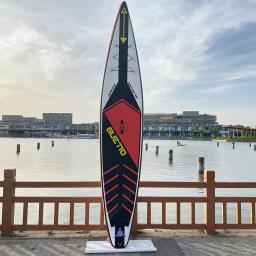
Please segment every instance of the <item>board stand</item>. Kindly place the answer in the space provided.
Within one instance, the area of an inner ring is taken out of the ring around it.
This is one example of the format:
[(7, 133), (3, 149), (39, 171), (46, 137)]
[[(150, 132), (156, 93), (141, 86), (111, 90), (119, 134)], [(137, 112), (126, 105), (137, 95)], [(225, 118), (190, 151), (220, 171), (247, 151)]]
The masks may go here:
[(113, 248), (109, 241), (87, 241), (85, 250), (85, 254), (94, 254), (98, 253), (102, 254), (113, 253), (125, 253), (150, 252), (156, 252), (157, 248), (155, 247), (150, 239), (146, 239), (148, 240), (130, 240), (128, 244), (125, 248)]

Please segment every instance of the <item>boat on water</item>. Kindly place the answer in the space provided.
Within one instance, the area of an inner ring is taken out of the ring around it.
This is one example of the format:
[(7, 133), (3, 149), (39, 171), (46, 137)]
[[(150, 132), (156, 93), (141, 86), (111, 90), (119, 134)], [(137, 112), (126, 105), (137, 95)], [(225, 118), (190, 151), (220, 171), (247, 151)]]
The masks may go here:
[(185, 146), (187, 145), (183, 144), (178, 140), (177, 141), (177, 146)]

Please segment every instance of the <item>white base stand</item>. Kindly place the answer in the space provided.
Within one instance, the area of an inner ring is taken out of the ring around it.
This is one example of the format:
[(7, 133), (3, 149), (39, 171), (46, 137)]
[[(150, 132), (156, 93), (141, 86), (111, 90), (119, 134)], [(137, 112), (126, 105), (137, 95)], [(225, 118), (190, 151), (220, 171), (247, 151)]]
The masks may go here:
[(125, 252), (123, 253), (132, 252), (153, 252), (157, 251), (157, 249), (153, 244), (151, 240), (130, 240), (128, 244), (125, 248), (113, 248), (109, 241), (87, 241), (85, 252), (86, 254), (101, 253), (120, 253)]

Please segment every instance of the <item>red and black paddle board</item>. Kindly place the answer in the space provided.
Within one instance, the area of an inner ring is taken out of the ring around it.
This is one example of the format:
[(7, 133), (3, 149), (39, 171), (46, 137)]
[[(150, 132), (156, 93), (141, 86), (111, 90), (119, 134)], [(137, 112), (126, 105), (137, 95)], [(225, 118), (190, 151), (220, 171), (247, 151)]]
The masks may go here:
[(127, 4), (124, 1), (121, 5), (115, 22), (107, 57), (103, 82), (101, 101), (101, 116), (100, 129), (101, 151), (101, 174), (103, 199), (106, 221), (111, 244), (117, 248), (125, 247), (128, 243), (134, 214), (138, 189), (140, 174), (142, 138), (143, 130), (143, 106), (142, 87), (140, 70), (135, 40)]

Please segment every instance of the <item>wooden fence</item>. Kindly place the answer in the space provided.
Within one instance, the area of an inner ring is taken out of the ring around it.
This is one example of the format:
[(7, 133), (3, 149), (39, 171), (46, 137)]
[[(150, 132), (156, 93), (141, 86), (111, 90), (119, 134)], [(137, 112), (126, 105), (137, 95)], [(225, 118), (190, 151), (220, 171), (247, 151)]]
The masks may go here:
[[(216, 229), (256, 229), (255, 214), (255, 209), (256, 197), (215, 197), (216, 188), (256, 188), (256, 182), (215, 182), (215, 175), (214, 171), (204, 171), (204, 182), (158, 182), (140, 181), (140, 188), (199, 188), (204, 190), (204, 194), (200, 196), (138, 196), (137, 205), (142, 204), (146, 204), (146, 216), (143, 223), (138, 222), (138, 213), (136, 209), (133, 227), (133, 233), (138, 229), (191, 229), (204, 230), (209, 234), (215, 234)], [(3, 187), (3, 195), (0, 199), (0, 203), (2, 203), (2, 224), (0, 227), (2, 236), (8, 236), (12, 235), (13, 231), (52, 230), (102, 230), (106, 229), (104, 218), (104, 214), (100, 196), (96, 197), (87, 196), (85, 197), (63, 197), (49, 196), (45, 197), (37, 196), (15, 196), (15, 188), (29, 188), (33, 194), (33, 188), (100, 188), (100, 182), (26, 182), (16, 181), (16, 169), (4, 170), (4, 180), (0, 182), (0, 187)], [(74, 221), (74, 206), (79, 203), (85, 204), (84, 224), (76, 224)], [(38, 222), (35, 224), (28, 224), (28, 204), (35, 203), (39, 205), (38, 210)], [(69, 219), (68, 224), (59, 224), (59, 206), (64, 203), (69, 203)], [(43, 220), (44, 212), (44, 205), (51, 202), (54, 206), (53, 224), (45, 224)], [(100, 217), (99, 224), (90, 224), (90, 204), (96, 204), (100, 205)], [(176, 223), (168, 223), (166, 219), (167, 206), (170, 202), (176, 204)], [(157, 203), (161, 205), (161, 223), (155, 224), (152, 220), (151, 212), (153, 203)], [(181, 203), (190, 204), (190, 213), (191, 219), (190, 223), (182, 223), (181, 218)], [(236, 223), (228, 223), (227, 218), (228, 215), (227, 208), (228, 203), (236, 203)], [(250, 205), (250, 212), (251, 218), (249, 222), (243, 224), (241, 216), (243, 202)], [(17, 225), (14, 221), (14, 215), (16, 207), (18, 203), (23, 205), (22, 223)], [(204, 204), (204, 209), (203, 213), (204, 217), (203, 223), (196, 223), (196, 204)], [(216, 223), (215, 216), (216, 204), (222, 204), (222, 223)]]

